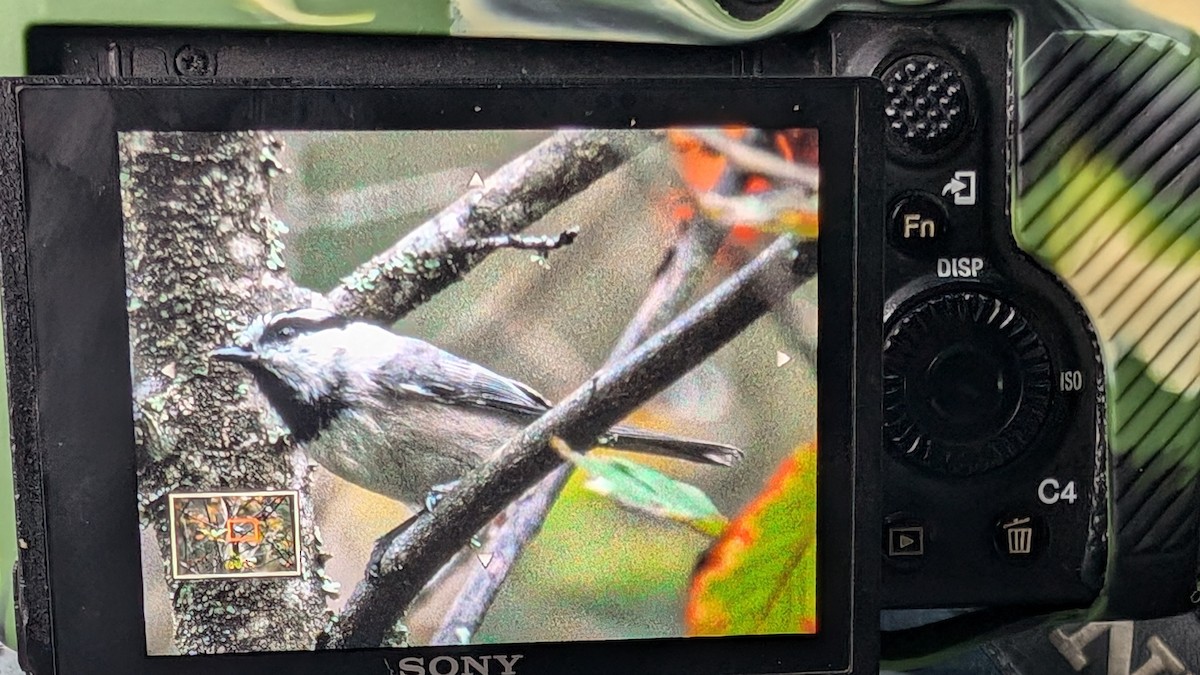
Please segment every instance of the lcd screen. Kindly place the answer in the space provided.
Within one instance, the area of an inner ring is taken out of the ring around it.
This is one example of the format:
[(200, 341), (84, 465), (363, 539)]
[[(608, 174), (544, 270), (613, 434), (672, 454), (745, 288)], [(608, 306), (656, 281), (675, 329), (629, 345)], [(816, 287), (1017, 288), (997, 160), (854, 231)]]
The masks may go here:
[[(320, 633), (371, 578), (376, 542), (390, 542), (407, 520), (452, 494), (461, 475), (488, 463), (525, 427), (785, 236), (802, 243), (818, 238), (818, 134), (812, 129), (699, 128), (627, 129), (179, 132), (121, 131), (119, 146), (147, 653), (172, 656), (201, 622), (220, 622), (233, 632), (273, 619), (280, 584), (288, 601), (310, 607), (311, 623), (294, 629)], [(388, 645), (560, 642), (723, 635), (817, 633), (817, 279), (815, 273), (779, 305), (588, 448), (557, 447), (570, 471), (555, 472), (463, 544), (397, 623)], [(215, 596), (226, 610), (219, 616), (198, 612)]]

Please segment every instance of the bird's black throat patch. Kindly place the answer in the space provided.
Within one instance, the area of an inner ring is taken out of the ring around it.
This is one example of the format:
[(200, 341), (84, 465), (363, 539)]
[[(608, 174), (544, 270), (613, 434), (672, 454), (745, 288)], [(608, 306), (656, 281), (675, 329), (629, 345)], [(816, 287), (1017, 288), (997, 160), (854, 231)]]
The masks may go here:
[(248, 367), (261, 391), (289, 429), (297, 442), (305, 443), (314, 439), (336, 419), (348, 407), (344, 401), (334, 393), (323, 396), (314, 402), (302, 399), (296, 390), (286, 384), (274, 374), (256, 363)]

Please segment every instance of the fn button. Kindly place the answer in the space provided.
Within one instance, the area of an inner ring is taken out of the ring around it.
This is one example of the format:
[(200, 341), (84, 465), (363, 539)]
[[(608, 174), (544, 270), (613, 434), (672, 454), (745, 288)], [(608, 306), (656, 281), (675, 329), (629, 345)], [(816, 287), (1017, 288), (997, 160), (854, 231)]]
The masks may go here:
[(950, 233), (949, 219), (943, 206), (937, 198), (926, 194), (910, 194), (896, 201), (891, 212), (889, 231), (889, 238), (893, 246), (907, 254), (918, 256), (933, 256), (943, 251)]

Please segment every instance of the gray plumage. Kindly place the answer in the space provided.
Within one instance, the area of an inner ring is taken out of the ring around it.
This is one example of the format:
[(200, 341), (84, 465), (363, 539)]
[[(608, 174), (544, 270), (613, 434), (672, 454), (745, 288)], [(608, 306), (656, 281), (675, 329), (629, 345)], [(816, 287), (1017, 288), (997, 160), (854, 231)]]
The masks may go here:
[[(451, 483), (488, 458), (552, 405), (532, 388), (419, 340), (395, 334), (382, 326), (346, 318), (324, 310), (308, 308), (260, 316), (241, 333), (233, 345), (213, 351), (214, 358), (239, 363), (251, 373), (273, 407), (311, 458), (338, 476), (367, 489), (411, 505), (422, 503), (435, 486)], [(742, 456), (733, 446), (671, 436), (619, 425), (608, 432), (607, 446), (713, 464), (729, 465)]]

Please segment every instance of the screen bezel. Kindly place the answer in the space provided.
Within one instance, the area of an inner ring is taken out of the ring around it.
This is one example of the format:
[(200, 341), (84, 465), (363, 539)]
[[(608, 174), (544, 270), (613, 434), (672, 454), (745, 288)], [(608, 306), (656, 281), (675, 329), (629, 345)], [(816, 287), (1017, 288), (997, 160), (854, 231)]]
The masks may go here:
[[(22, 86), (16, 94), (25, 172), (25, 221), (13, 241), (24, 240), (27, 268), (8, 271), (6, 322), (29, 318), (32, 344), (9, 346), (32, 351), (31, 372), (13, 374), (30, 380), (36, 401), (13, 401), (14, 420), (32, 404), (33, 443), (16, 447), (22, 493), (28, 480), (40, 480), (41, 508), (45, 531), (28, 528), (38, 519), (25, 518), (22, 538), (45, 555), (23, 555), (22, 573), (31, 578), (29, 565), (45, 564), (56, 672), (202, 673), (269, 664), (299, 675), (336, 672), (386, 673), (385, 663), (406, 656), (521, 654), (520, 673), (575, 673), (834, 672), (851, 670), (860, 627), (873, 625), (862, 611), (863, 585), (873, 586), (866, 559), (879, 555), (863, 538), (861, 490), (870, 467), (859, 456), (874, 458), (870, 384), (879, 378), (867, 365), (877, 362), (863, 312), (878, 312), (878, 228), (863, 215), (878, 212), (865, 186), (863, 158), (880, 131), (867, 119), (862, 80), (697, 80), (600, 82), (492, 87), (345, 88), (322, 86)], [(816, 128), (819, 134), (822, 182), (820, 187), (818, 405), (818, 633), (814, 635), (764, 635), (711, 638), (670, 638), (596, 642), (507, 644), (320, 652), (150, 657), (146, 656), (130, 391), (129, 352), (117, 132), (132, 130), (219, 131), (246, 129), (510, 129), (570, 126), (629, 128), (631, 118), (642, 128), (682, 125), (746, 124), (764, 128)], [(35, 587), (22, 602), (46, 602)]]

